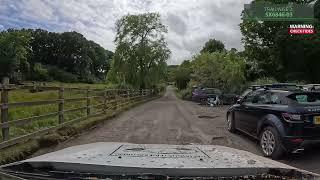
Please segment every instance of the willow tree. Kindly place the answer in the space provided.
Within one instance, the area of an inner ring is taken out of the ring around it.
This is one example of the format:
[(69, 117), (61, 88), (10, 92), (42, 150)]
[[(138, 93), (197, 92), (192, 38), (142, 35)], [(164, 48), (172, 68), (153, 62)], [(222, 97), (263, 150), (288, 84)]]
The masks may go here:
[(161, 23), (160, 15), (156, 13), (144, 13), (146, 14), (132, 15), (126, 15), (116, 22), (116, 31), (117, 31), (115, 40), (116, 48), (111, 69), (108, 74), (108, 79), (114, 82), (119, 83), (124, 82), (138, 88), (147, 88), (157, 84), (164, 77), (166, 70), (166, 62), (170, 55), (170, 51), (168, 48), (164, 37), (167, 32), (166, 26)]

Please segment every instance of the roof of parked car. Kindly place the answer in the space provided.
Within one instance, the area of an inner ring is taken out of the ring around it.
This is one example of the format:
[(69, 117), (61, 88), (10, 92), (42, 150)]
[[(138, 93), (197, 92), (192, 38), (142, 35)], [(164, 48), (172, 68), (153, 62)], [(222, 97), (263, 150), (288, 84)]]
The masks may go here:
[[(264, 89), (270, 91), (271, 92), (280, 93), (286, 96), (291, 95), (289, 94), (302, 93), (320, 93), (318, 92), (314, 92), (306, 91), (299, 89), (293, 90), (277, 89)], [(263, 89), (259, 89), (262, 90), (263, 90)]]
[(288, 94), (294, 93), (307, 92), (302, 90), (303, 89), (294, 89), (278, 88), (261, 88), (254, 90), (257, 91), (267, 91), (281, 93), (290, 93)]
[(302, 86), (292, 83), (272, 83), (274, 84), (270, 84), (254, 85), (251, 86), (250, 85), (251, 89), (255, 90), (260, 89), (271, 89), (286, 90), (290, 91), (301, 90), (302, 88)]

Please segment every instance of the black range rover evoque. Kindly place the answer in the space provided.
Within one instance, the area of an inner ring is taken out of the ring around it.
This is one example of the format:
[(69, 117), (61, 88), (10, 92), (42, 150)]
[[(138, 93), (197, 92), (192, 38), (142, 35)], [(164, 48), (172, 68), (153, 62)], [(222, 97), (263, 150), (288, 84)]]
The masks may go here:
[(259, 140), (263, 155), (276, 159), (280, 158), (285, 152), (295, 152), (302, 150), (304, 142), (311, 140), (320, 140), (320, 92), (307, 92), (300, 90), (293, 90), (269, 89), (265, 88), (252, 91), (227, 110), (227, 127), (230, 132), (241, 131)]

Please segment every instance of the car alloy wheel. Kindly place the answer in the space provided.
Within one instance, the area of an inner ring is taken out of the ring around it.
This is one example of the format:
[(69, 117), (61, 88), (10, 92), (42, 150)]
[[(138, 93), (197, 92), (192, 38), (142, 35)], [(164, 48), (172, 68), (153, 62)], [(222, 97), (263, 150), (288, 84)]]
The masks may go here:
[(260, 144), (263, 151), (267, 156), (271, 156), (275, 148), (276, 144), (275, 138), (273, 134), (270, 130), (265, 130), (261, 136)]
[(236, 131), (234, 121), (233, 117), (234, 118), (232, 113), (229, 113), (227, 116), (226, 122), (227, 130), (232, 133), (234, 133)]

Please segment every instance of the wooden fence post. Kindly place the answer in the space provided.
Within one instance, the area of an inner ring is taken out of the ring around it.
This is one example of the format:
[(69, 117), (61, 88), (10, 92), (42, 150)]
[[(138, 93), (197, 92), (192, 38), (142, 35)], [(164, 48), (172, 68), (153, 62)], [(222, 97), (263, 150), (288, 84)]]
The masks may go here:
[(113, 94), (114, 96), (114, 101), (113, 105), (114, 107), (113, 108), (116, 112), (117, 108), (117, 98), (118, 90), (115, 90)]
[[(6, 85), (10, 84), (9, 83), (9, 79), (8, 78), (4, 78), (2, 84), (3, 82), (3, 88), (1, 94), (1, 105), (2, 103), (1, 110), (1, 123), (9, 122), (8, 121), (8, 111), (9, 109), (8, 104), (9, 96), (8, 98), (9, 92), (8, 94), (9, 90), (8, 90)], [(3, 127), (2, 130), (2, 136), (4, 141), (9, 140), (9, 127)]]
[(104, 95), (104, 100), (103, 109), (104, 107), (103, 112), (106, 113), (107, 111), (107, 92), (105, 89), (104, 93), (103, 97)]
[(63, 113), (64, 109), (64, 87), (60, 87), (58, 96), (59, 96), (60, 101), (58, 105), (59, 117), (59, 124), (62, 124), (64, 121), (64, 111)]
[(127, 89), (127, 101), (129, 104), (130, 98), (130, 89)]
[(32, 92), (34, 93), (37, 92), (36, 87), (36, 85), (34, 81), (32, 81), (32, 85), (33, 87), (31, 91)]
[(91, 113), (91, 106), (90, 108), (91, 103), (90, 94), (90, 90), (88, 86), (86, 95), (87, 99), (86, 103), (87, 109), (87, 115), (88, 117)]

